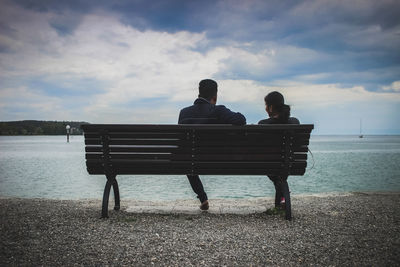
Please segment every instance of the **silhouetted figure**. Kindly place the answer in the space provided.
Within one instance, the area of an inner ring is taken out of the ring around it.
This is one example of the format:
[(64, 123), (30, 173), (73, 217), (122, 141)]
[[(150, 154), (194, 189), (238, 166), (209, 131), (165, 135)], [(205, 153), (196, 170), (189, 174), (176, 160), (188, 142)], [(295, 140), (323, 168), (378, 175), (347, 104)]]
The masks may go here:
[[(178, 124), (221, 124), (246, 125), (246, 118), (240, 113), (233, 112), (224, 106), (222, 105), (216, 105), (217, 101), (217, 84), (214, 80), (206, 79), (199, 82), (199, 94), (193, 105), (185, 108), (180, 111)], [(209, 207), (207, 195), (204, 190), (203, 185), (198, 175), (187, 175), (192, 188), (201, 202), (200, 209), (207, 210)]]
[[(262, 120), (257, 124), (300, 124), (299, 119), (290, 116), (290, 106), (285, 104), (283, 95), (280, 93), (275, 91), (268, 94), (264, 99), (266, 107), (266, 111), (270, 118)], [(275, 201), (275, 206), (285, 209), (285, 200), (283, 196), (282, 187), (282, 183), (283, 179), (287, 179), (287, 177), (273, 176), (268, 176), (269, 178), (274, 184), (276, 192)]]

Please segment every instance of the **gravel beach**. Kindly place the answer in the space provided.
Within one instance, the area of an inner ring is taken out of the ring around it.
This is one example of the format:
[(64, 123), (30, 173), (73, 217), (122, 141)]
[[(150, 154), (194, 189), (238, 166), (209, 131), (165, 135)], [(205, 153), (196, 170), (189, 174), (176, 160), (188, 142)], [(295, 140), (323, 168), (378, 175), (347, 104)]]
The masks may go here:
[[(209, 200), (214, 207), (208, 212), (197, 212), (197, 202), (189, 200), (187, 209), (172, 209), (166, 212), (156, 212), (139, 207), (144, 203), (121, 199), (122, 211), (110, 211), (110, 219), (100, 219), (101, 200), (60, 200), (36, 199), (0, 198), (0, 225), (1, 243), (0, 266), (71, 266), (75, 265), (100, 266), (108, 265), (113, 266), (129, 265), (134, 266), (258, 266), (262, 265), (377, 266), (400, 266), (400, 193), (350, 193), (346, 194), (310, 196), (294, 196), (292, 202), (294, 219), (290, 222), (284, 220), (281, 215), (270, 215), (257, 208), (252, 209), (252, 204), (269, 208), (273, 207), (273, 198), (227, 202), (225, 207), (235, 205), (243, 209), (223, 209), (224, 200)], [(158, 206), (147, 202), (147, 206)]]

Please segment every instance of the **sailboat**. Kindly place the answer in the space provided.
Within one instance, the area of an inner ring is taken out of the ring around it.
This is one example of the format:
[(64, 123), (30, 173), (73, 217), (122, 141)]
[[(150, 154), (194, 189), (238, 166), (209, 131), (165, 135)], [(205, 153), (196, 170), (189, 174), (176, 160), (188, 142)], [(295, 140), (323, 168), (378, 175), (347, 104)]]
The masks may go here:
[(364, 137), (362, 133), (362, 119), (360, 119), (360, 133), (359, 138), (363, 138)]

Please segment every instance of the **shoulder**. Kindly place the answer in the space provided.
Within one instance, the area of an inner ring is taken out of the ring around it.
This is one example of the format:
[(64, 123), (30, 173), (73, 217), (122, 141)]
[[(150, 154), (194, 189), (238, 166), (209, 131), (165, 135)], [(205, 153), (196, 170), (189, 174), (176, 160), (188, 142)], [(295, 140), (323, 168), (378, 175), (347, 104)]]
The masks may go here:
[(222, 105), (215, 105), (215, 109), (220, 110), (229, 110), (226, 106)]
[(288, 120), (288, 124), (300, 124), (300, 122), (297, 118), (293, 117), (290, 117)]
[(188, 106), (186, 107), (185, 107), (180, 110), (180, 114), (185, 113), (191, 110), (192, 108), (193, 110), (193, 106)]
[(257, 123), (260, 124), (271, 124), (271, 119), (269, 118), (267, 119), (261, 120)]
[(235, 113), (230, 110), (230, 109), (223, 105), (213, 105), (213, 108), (217, 114), (230, 114), (233, 113), (231, 114)]

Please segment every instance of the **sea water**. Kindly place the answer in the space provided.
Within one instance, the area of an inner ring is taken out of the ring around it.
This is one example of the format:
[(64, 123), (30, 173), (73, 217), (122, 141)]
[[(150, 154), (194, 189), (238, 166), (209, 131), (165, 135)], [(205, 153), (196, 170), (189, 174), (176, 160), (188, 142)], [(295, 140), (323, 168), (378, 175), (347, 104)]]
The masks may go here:
[[(9, 197), (68, 199), (97, 198), (102, 197), (106, 179), (104, 175), (89, 175), (86, 170), (83, 136), (72, 136), (67, 144), (65, 136), (0, 136), (0, 197)], [(308, 156), (308, 167), (304, 176), (290, 176), (288, 181), (292, 194), (306, 194), (363, 191), (400, 191), (400, 136), (366, 136), (362, 138), (355, 136), (318, 136), (312, 135), (309, 147), (311, 151)], [(117, 177), (120, 187), (121, 197), (140, 200), (167, 200), (196, 198), (186, 177), (182, 175), (125, 175)], [(245, 198), (274, 196), (274, 186), (266, 176), (216, 176), (210, 175), (201, 177), (209, 198)]]

